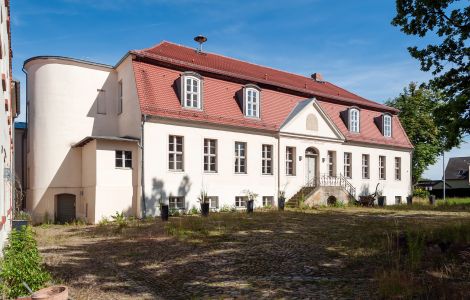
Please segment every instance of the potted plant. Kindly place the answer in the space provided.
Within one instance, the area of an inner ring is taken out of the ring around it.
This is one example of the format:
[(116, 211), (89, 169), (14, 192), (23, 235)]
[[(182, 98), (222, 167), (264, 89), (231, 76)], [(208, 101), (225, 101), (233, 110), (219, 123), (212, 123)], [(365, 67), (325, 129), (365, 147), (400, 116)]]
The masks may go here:
[(278, 191), (278, 210), (283, 211), (285, 206), (285, 190), (283, 189)]
[(28, 226), (31, 220), (31, 216), (28, 212), (22, 211), (16, 211), (14, 217), (14, 218), (12, 221), (12, 228), (14, 229), (18, 229), (18, 230), (23, 226)]
[(203, 189), (202, 189), (198, 198), (199, 201), (201, 205), (201, 212), (202, 216), (207, 217), (209, 213), (210, 206), (209, 199), (207, 195), (207, 192)]
[(169, 205), (167, 204), (165, 204), (164, 200), (161, 200), (160, 205), (160, 209), (161, 217), (162, 221), (168, 221), (169, 215)]
[(258, 196), (259, 195), (249, 190), (245, 190), (244, 192), (248, 199), (247, 203), (246, 204), (247, 209), (247, 213), (253, 213), (254, 209), (254, 202), (257, 198)]

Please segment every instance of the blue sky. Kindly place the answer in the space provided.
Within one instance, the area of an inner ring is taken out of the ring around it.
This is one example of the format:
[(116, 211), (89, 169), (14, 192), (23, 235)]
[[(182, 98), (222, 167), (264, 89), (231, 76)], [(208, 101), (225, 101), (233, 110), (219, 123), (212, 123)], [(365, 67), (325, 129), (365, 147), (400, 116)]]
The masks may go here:
[[(26, 0), (11, 1), (13, 64), (13, 76), (23, 82), (22, 96), (24, 105), (25, 87), (25, 77), (21, 70), (24, 59), (39, 55), (61, 55), (114, 65), (128, 50), (148, 47), (164, 40), (195, 47), (194, 35), (202, 34), (209, 37), (204, 50), (304, 75), (319, 72), (329, 81), (369, 99), (383, 102), (398, 95), (410, 81), (422, 82), (429, 79), (430, 75), (420, 71), (418, 62), (411, 58), (406, 50), (407, 46), (424, 44), (424, 40), (406, 36), (389, 24), (395, 13), (395, 0), (363, 0), (359, 1), (341, 0), (296, 0), (284, 1), (270, 0), (254, 1), (180, 0), (51, 0), (46, 1)], [(448, 156), (470, 156), (469, 144), (465, 144), (459, 149), (454, 149)], [(441, 167), (439, 162), (424, 174), (430, 178), (441, 178)]]

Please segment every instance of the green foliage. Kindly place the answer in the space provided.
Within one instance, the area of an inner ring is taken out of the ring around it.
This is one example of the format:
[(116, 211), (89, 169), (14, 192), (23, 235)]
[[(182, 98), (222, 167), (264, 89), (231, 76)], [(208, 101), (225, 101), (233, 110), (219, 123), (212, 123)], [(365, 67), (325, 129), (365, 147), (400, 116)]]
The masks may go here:
[(225, 205), (221, 207), (219, 211), (220, 212), (230, 212), (231, 210), (230, 206), (226, 205)]
[(117, 224), (118, 230), (122, 230), (124, 228), (129, 226), (129, 222), (123, 212), (119, 213), (120, 212), (116, 212), (116, 214), (112, 216), (113, 222)]
[(399, 96), (394, 99), (388, 101), (386, 104), (400, 110), (398, 115), (403, 126), (411, 142), (414, 146), (412, 161), (412, 168), (413, 182), (417, 182), (428, 166), (434, 164), (439, 156), (445, 148), (442, 143), (446, 138), (447, 133), (438, 126), (434, 113), (441, 103), (436, 100), (442, 96), (439, 93), (421, 86), (420, 88), (414, 83), (410, 83)]
[(421, 188), (415, 188), (413, 192), (413, 196), (416, 197), (423, 198), (427, 198), (429, 195), (429, 191), (426, 190)]
[(171, 208), (169, 210), (169, 215), (172, 216), (176, 217), (181, 215), (180, 211), (179, 209)]
[(31, 227), (27, 226), (22, 226), (21, 230), (12, 230), (9, 237), (9, 242), (3, 251), (3, 258), (1, 265), (0, 276), (2, 280), (2, 291), (10, 298), (15, 298), (19, 296), (29, 294), (28, 290), (23, 286), (23, 281), (33, 290), (37, 290), (43, 287), (51, 278), (50, 274), (43, 269), (41, 259)]
[(448, 138), (445, 146), (449, 148), (460, 143), (462, 135), (470, 133), (470, 62), (469, 58), (470, 52), (469, 38), (470, 34), (470, 8), (468, 1), (448, 0), (396, 0), (396, 6), (397, 14), (391, 24), (400, 27), (405, 34), (423, 37), (427, 35), (433, 35), (439, 37), (432, 40), (437, 42), (427, 45), (421, 49), (417, 47), (409, 47), (408, 50), (412, 57), (419, 60), (421, 64), (421, 70), (426, 72), (431, 71), (435, 77), (430, 81), (429, 85), (443, 91), (445, 95), (445, 104), (438, 109), (439, 123), (448, 131)]
[(192, 207), (188, 212), (189, 215), (195, 215), (199, 214), (199, 210), (193, 205)]
[(108, 218), (104, 217), (102, 217), (98, 224), (98, 226), (104, 226), (109, 225), (110, 221), (109, 222)]
[(30, 213), (23, 211), (17, 211), (16, 213), (15, 211), (14, 219), (17, 220), (23, 220), (30, 221), (32, 220), (31, 215)]

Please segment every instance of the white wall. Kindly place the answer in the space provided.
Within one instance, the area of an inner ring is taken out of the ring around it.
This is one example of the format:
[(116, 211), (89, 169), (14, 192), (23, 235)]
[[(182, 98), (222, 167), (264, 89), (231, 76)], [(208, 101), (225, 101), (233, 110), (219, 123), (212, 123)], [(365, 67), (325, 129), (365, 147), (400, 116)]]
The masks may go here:
[[(219, 196), (219, 207), (227, 206), (232, 207), (236, 204), (234, 196), (244, 196), (243, 190), (247, 189), (259, 194), (256, 205), (261, 206), (261, 196), (276, 196), (277, 190), (277, 141), (274, 136), (258, 134), (219, 128), (213, 126), (199, 127), (187, 123), (163, 121), (161, 122), (145, 122), (145, 190), (148, 206), (148, 213), (158, 213), (158, 201), (162, 199), (167, 200), (168, 196), (186, 196), (187, 207), (199, 206), (197, 199), (202, 188), (208, 192), (208, 196)], [(168, 145), (169, 135), (179, 135), (184, 137), (184, 172), (169, 171), (168, 166)], [(204, 138), (218, 139), (218, 173), (203, 173), (203, 144)], [(247, 142), (247, 174), (235, 174), (234, 169), (234, 141)], [(261, 164), (261, 154), (262, 144), (268, 144), (273, 145), (273, 175), (262, 175)]]

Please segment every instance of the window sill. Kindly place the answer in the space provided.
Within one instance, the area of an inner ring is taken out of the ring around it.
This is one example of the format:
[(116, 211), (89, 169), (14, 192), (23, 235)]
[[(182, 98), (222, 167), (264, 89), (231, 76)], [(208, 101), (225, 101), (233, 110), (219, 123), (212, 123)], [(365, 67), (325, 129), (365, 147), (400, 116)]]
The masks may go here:
[(267, 173), (263, 174), (263, 173), (260, 175), (265, 176), (273, 176), (273, 173)]
[(115, 167), (115, 169), (124, 170), (131, 170), (134, 168), (130, 167)]
[(232, 174), (237, 175), (249, 175), (245, 172), (246, 173), (239, 173), (235, 172)]
[(183, 170), (173, 170), (169, 169), (168, 172), (173, 173), (185, 173), (185, 171)]
[(295, 177), (297, 175), (295, 174), (284, 174), (287, 176), (291, 177)]
[(204, 171), (203, 174), (206, 175), (217, 175), (218, 173), (218, 171)]
[(193, 107), (182, 106), (182, 109), (192, 111), (202, 112), (205, 111), (201, 108), (197, 108)]

